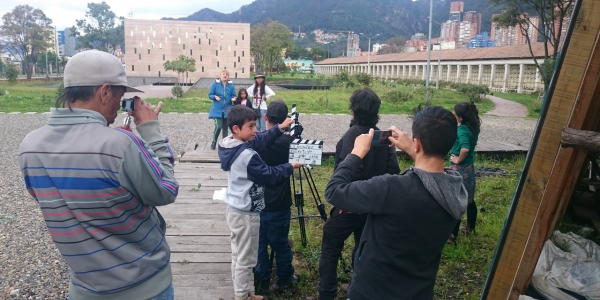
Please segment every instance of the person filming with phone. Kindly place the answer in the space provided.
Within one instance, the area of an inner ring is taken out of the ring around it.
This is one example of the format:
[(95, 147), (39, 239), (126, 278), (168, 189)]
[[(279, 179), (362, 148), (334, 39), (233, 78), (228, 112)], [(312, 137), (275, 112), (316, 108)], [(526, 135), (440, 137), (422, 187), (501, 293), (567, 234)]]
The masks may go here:
[[(127, 85), (127, 79), (122, 63), (114, 56), (105, 52), (90, 50), (77, 53), (67, 63), (64, 72), (65, 93), (59, 97), (46, 125), (28, 134), (21, 144), (18, 158), (28, 192), (39, 204), (51, 237), (69, 267), (70, 277), (68, 300), (91, 299), (174, 299), (170, 262), (170, 249), (165, 239), (166, 223), (155, 207), (174, 203), (178, 193), (178, 184), (174, 176), (174, 158), (166, 137), (161, 134), (158, 116), (163, 106), (160, 102), (155, 108), (138, 97), (120, 102), (125, 92), (143, 92)], [(134, 118), (139, 136), (123, 128), (110, 128), (122, 106), (133, 110), (128, 113)]]
[[(337, 267), (346, 239), (353, 234), (355, 243), (354, 247), (352, 264), (354, 265), (354, 255), (357, 250), (367, 215), (333, 207), (328, 218), (323, 227), (322, 249), (319, 264), (320, 281), (318, 286), (319, 294), (319, 300), (328, 300), (337, 299), (338, 290), (337, 275)], [(335, 169), (352, 151), (356, 138), (362, 134), (368, 133), (371, 128), (375, 128), (379, 120), (379, 111), (381, 100), (374, 91), (368, 88), (354, 91), (349, 100), (352, 113), (352, 120), (349, 128), (336, 145), (335, 162)], [(394, 148), (389, 146), (390, 140), (385, 137), (382, 141), (383, 145), (372, 147), (369, 152), (365, 155), (361, 168), (357, 168), (351, 180), (367, 180), (375, 176), (386, 174), (399, 174), (400, 170)], [(347, 292), (347, 285), (343, 285), (342, 290)], [(387, 136), (384, 130), (383, 135), (379, 133), (378, 136)], [(379, 138), (374, 141), (379, 143)]]
[(368, 180), (355, 181), (356, 176), (372, 148), (373, 130), (356, 138), (353, 149), (337, 167), (327, 185), (325, 192), (326, 199), (337, 208), (367, 215), (355, 261), (354, 271), (348, 295), (351, 300), (399, 299), (424, 300), (433, 299), (435, 281), (441, 257), (441, 253), (451, 232), (466, 210), (468, 196), (460, 174), (453, 170), (444, 168), (444, 159), (452, 147), (457, 136), (456, 130), (457, 120), (451, 112), (439, 106), (428, 106), (413, 116), (412, 137), (392, 126), (393, 137), (388, 138), (393, 145), (414, 159), (414, 166), (401, 174), (375, 176)]

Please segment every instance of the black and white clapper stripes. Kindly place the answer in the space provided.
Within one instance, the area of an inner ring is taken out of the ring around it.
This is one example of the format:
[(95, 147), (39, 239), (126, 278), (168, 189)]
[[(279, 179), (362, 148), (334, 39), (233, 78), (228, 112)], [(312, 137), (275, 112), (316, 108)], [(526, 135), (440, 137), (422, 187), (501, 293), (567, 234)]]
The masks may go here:
[(289, 162), (302, 162), (309, 165), (321, 165), (323, 148), (323, 141), (319, 140), (296, 139), (292, 141), (290, 147), (289, 158)]

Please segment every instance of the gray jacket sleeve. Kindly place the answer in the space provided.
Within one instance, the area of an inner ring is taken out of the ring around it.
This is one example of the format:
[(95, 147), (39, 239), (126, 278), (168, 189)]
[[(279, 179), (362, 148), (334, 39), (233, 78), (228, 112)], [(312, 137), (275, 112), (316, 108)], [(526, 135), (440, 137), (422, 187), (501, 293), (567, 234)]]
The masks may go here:
[(174, 177), (174, 158), (167, 139), (161, 135), (159, 128), (159, 121), (151, 121), (137, 126), (137, 130), (140, 134), (142, 138), (137, 137), (134, 133), (127, 132), (132, 141), (125, 153), (121, 164), (120, 177), (121, 185), (131, 192), (135, 196), (147, 205), (154, 206), (166, 205), (174, 202), (178, 192), (178, 184)]

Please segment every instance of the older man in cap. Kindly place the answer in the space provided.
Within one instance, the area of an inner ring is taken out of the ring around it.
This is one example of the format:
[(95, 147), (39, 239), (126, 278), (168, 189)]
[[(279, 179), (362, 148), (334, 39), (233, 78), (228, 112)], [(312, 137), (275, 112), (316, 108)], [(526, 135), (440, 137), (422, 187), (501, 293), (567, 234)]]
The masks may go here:
[(58, 99), (46, 125), (28, 134), (21, 144), (19, 158), (27, 190), (39, 204), (49, 232), (56, 246), (68, 264), (70, 274), (69, 299), (79, 300), (122, 299), (173, 299), (172, 275), (169, 263), (170, 251), (164, 236), (166, 226), (156, 207), (174, 202), (178, 192), (178, 185), (173, 174), (173, 155), (166, 137), (160, 134), (158, 117), (162, 103), (155, 108), (138, 97), (134, 97), (134, 110), (129, 113), (134, 119), (139, 136), (123, 128), (109, 128), (116, 118), (124, 92), (142, 92), (128, 86), (124, 68), (117, 58), (105, 52), (92, 50), (81, 52), (73, 56), (66, 65), (64, 75), (65, 94)]

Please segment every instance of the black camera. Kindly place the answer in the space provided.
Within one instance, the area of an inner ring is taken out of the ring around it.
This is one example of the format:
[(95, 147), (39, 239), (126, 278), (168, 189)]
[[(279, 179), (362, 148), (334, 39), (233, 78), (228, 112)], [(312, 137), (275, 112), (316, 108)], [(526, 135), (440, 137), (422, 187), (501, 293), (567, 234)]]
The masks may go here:
[(134, 100), (133, 98), (129, 98), (127, 99), (123, 99), (121, 105), (121, 110), (127, 112), (134, 111)]
[(290, 114), (288, 115), (294, 122), (291, 126), (286, 129), (287, 133), (288, 131), (290, 135), (296, 139), (301, 139), (301, 135), (303, 131), (303, 126), (300, 124), (299, 119), (299, 114), (297, 111), (296, 104), (292, 104), (292, 109)]

